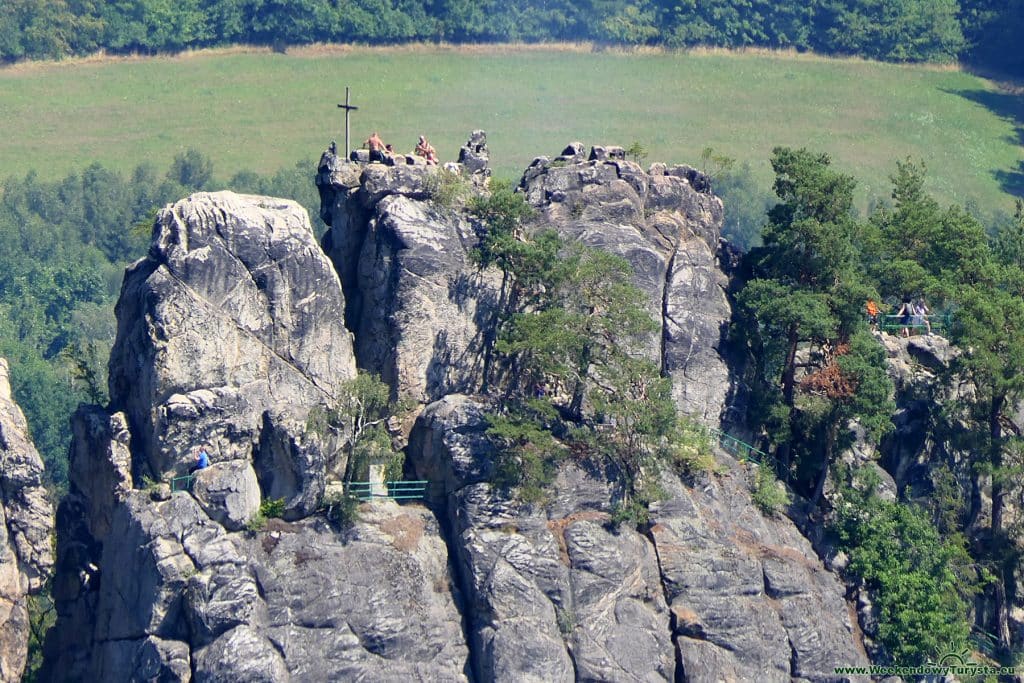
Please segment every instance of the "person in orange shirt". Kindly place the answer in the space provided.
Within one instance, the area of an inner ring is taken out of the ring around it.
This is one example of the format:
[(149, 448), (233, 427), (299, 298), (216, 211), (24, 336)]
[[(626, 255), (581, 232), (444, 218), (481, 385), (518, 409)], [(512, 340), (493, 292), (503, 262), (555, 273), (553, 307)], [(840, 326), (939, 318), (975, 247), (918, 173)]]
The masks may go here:
[(868, 298), (866, 305), (866, 309), (868, 317), (868, 321), (873, 331), (878, 329), (878, 321), (879, 309), (875, 301), (871, 298)]

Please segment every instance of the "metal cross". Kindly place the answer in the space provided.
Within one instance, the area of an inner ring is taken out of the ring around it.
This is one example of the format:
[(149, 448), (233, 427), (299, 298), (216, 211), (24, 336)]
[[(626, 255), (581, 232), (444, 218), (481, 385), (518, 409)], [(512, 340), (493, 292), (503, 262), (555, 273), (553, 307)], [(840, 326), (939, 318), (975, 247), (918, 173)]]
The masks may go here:
[(348, 159), (350, 152), (350, 126), (349, 122), (350, 112), (353, 111), (358, 110), (358, 107), (350, 105), (349, 95), (350, 97), (349, 87), (346, 85), (345, 94), (345, 104), (339, 104), (336, 106), (345, 110), (345, 154), (344, 158)]

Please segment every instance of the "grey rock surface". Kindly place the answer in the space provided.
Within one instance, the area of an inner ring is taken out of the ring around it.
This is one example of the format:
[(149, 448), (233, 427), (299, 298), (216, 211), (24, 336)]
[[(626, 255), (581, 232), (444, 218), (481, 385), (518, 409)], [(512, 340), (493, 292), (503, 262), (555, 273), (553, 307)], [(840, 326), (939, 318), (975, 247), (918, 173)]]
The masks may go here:
[(142, 640), (112, 641), (104, 642), (102, 658), (103, 668), (99, 671), (97, 680), (110, 681), (118, 680), (141, 681), (178, 681), (186, 683), (192, 680), (192, 672), (188, 646), (181, 641), (165, 640), (152, 635)]
[(723, 211), (721, 200), (694, 184), (685, 167), (653, 168), (648, 173), (635, 163), (608, 154), (606, 148), (597, 148), (585, 162), (581, 153), (554, 164), (539, 158), (524, 174), (521, 185), (530, 203), (542, 212), (544, 223), (567, 239), (615, 253), (627, 259), (635, 270), (635, 282), (646, 295), (646, 306), (653, 319), (660, 322), (661, 332), (649, 342), (649, 354), (673, 380), (673, 395), (680, 409), (710, 424), (719, 423), (731, 380), (724, 356), (723, 337), (732, 311), (725, 295), (728, 279), (718, 264), (718, 250)]
[(425, 408), (411, 434), (409, 451), (416, 474), (443, 483), (443, 499), (465, 593), (469, 601), (469, 626), (477, 679), (501, 681), (540, 680), (670, 680), (675, 666), (668, 626), (669, 617), (661, 590), (653, 548), (646, 538), (629, 529), (614, 537), (601, 526), (608, 518), (608, 489), (572, 468), (561, 474), (559, 501), (549, 510), (518, 503), (483, 480), (489, 477), (493, 454), (480, 413), (486, 406), (470, 397), (452, 395)]
[(110, 415), (99, 406), (82, 405), (71, 418), (73, 437), (69, 462), (69, 480), (75, 492), (90, 501), (90, 515), (87, 521), (89, 533), (95, 538), (104, 539), (109, 532), (112, 518), (117, 505), (124, 501), (133, 487), (133, 479), (131, 469), (131, 438), (125, 415), (121, 412)]
[(243, 528), (256, 514), (260, 508), (261, 498), (260, 485), (252, 466), (247, 460), (232, 460), (227, 462), (217, 463), (195, 473), (192, 492), (196, 500), (210, 518), (222, 524), (228, 530), (237, 531)]
[(262, 498), (270, 500), (284, 500), (285, 508), (284, 515), (286, 519), (298, 519), (314, 513), (324, 494), (326, 479), (330, 475), (341, 481), (347, 460), (342, 454), (342, 448), (323, 443), (328, 440), (306, 430), (305, 424), (279, 411), (267, 411), (263, 417), (263, 429), (254, 462), (262, 493)]
[(102, 576), (91, 603), (96, 613), (90, 631), (68, 638), (67, 668), (55, 668), (54, 680), (129, 680), (132, 671), (156, 672), (160, 680), (348, 680), (352, 679), (448, 681), (465, 679), (468, 655), (449, 570), (447, 550), (435, 517), (423, 507), (383, 502), (362, 505), (358, 522), (341, 533), (316, 516), (296, 524), (272, 519), (257, 533), (229, 532), (209, 517), (191, 495), (181, 491), (165, 502), (154, 501), (144, 491), (133, 491), (117, 510), (100, 561)]
[(481, 380), (483, 337), (482, 329), (491, 326), (500, 275), (492, 272), (478, 273), (468, 257), (476, 238), (472, 225), (457, 212), (441, 210), (428, 201), (428, 179), (442, 173), (437, 167), (405, 167), (365, 166), (357, 177), (347, 165), (317, 180), (333, 225), (322, 243), (337, 268), (349, 302), (346, 321), (356, 333), (356, 355), (359, 366), (379, 376), (397, 392), (427, 403), (450, 393), (476, 390)]
[(670, 607), (685, 680), (832, 680), (833, 666), (868, 665), (840, 578), (825, 568), (808, 541), (787, 518), (764, 517), (752, 504), (743, 468), (735, 462), (733, 472), (690, 489), (671, 479), (664, 482), (669, 498), (653, 513), (651, 530)]
[(52, 572), (54, 560), (49, 539), (53, 528), (53, 512), (43, 481), (43, 463), (31, 440), (23, 413), (12, 397), (7, 360), (0, 358), (0, 682), (19, 681), (26, 664), (29, 623), (27, 602), (30, 595), (38, 592)]
[(263, 412), (281, 403), (298, 412), (330, 399), (338, 384), (356, 374), (350, 338), (343, 322), (344, 299), (337, 276), (316, 242), (305, 211), (291, 201), (221, 192), (196, 194), (164, 209), (159, 214), (148, 256), (128, 269), (117, 308), (118, 332), (109, 365), (111, 405), (126, 412), (133, 437), (133, 449), (144, 457), (134, 464), (158, 480), (183, 471), (192, 462), (195, 447), (204, 442), (213, 445), (213, 461), (249, 458), (260, 431)]
[(753, 505), (742, 466), (720, 454), (733, 471), (690, 488), (671, 476), (662, 483), (669, 496), (655, 511), (648, 534), (608, 524), (614, 490), (601, 477), (571, 464), (562, 468), (552, 497), (543, 507), (519, 504), (483, 481), (491, 457), (481, 413), (487, 405), (471, 397), (448, 396), (424, 409), (409, 439), (415, 474), (444, 482), (443, 502), (452, 530), (451, 542), (469, 604), (469, 626), (477, 677), (483, 680), (674, 680), (678, 672), (688, 681), (747, 680), (831, 680), (834, 665), (867, 663), (840, 579), (821, 564), (810, 543), (787, 518), (765, 518)]

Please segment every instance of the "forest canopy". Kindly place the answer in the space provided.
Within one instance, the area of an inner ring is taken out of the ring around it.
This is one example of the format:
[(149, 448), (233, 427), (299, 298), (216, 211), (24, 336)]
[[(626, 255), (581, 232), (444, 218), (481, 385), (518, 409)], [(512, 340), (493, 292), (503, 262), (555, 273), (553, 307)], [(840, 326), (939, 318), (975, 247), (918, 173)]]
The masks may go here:
[(73, 56), (97, 52), (153, 54), (232, 44), (266, 45), (277, 49), (320, 42), (383, 44), (442, 41), (456, 43), (591, 41), (599, 45), (686, 47), (701, 46), (789, 49), (901, 62), (964, 62), (1018, 76), (1024, 73), (1024, 56), (1014, 42), (1024, 23), (1024, 0), (716, 0), (513, 0), (182, 0), (173, 3), (162, 0), (6, 0), (0, 6), (0, 62)]

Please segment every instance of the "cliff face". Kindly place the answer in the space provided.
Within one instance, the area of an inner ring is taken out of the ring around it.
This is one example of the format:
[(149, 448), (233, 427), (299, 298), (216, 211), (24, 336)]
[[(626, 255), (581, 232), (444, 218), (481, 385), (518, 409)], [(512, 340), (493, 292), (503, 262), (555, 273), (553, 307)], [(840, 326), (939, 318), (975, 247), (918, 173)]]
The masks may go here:
[(51, 537), (53, 529), (53, 511), (42, 481), (43, 463), (30, 439), (24, 415), (12, 398), (7, 361), (0, 357), (0, 681), (19, 681), (25, 666), (29, 633), (28, 596), (39, 591), (52, 572), (53, 564)]
[(289, 406), (299, 413), (333, 394), (338, 384), (354, 375), (350, 338), (342, 319), (344, 300), (338, 278), (314, 240), (305, 210), (290, 201), (224, 194), (197, 194), (164, 210), (157, 220), (148, 257), (128, 268), (117, 307), (118, 331), (110, 362), (110, 392), (112, 408), (125, 411), (132, 432), (134, 452), (141, 456), (135, 467), (147, 467), (149, 476), (159, 479), (171, 473), (180, 473), (194, 458), (190, 448), (204, 442), (212, 445), (214, 462), (248, 458), (250, 444), (258, 438), (261, 413), (276, 406)]
[[(500, 275), (470, 264), (478, 228), (462, 213), (428, 200), (439, 191), (436, 167), (349, 164), (326, 152), (316, 176), (330, 228), (321, 251), (300, 211), (288, 202), (229, 194), (196, 195), (161, 212), (149, 256), (128, 269), (118, 309), (119, 331), (111, 361), (111, 410), (85, 406), (75, 415), (70, 490), (59, 511), (58, 624), (48, 643), (48, 675), (54, 680), (477, 680), (481, 681), (826, 680), (834, 666), (866, 662), (837, 577), (826, 570), (792, 523), (760, 515), (749, 499), (746, 468), (719, 453), (729, 473), (686, 484), (671, 476), (661, 483), (667, 494), (644, 529), (609, 524), (616, 486), (580, 465), (565, 465), (546, 505), (524, 505), (490, 485), (494, 455), (484, 433), (481, 350), (493, 323)], [(730, 312), (716, 258), (722, 207), (692, 168), (638, 165), (572, 145), (558, 159), (535, 161), (520, 185), (546, 224), (566, 237), (620, 253), (632, 263), (648, 309), (662, 325), (647, 351), (671, 377), (679, 407), (714, 425), (726, 409), (730, 372), (718, 345)], [(304, 420), (312, 406), (331, 402), (338, 384), (354, 375), (356, 362), (421, 404), (415, 424), (407, 424), (407, 476), (430, 480), (428, 505), (366, 502), (353, 526), (341, 529), (316, 512), (328, 480), (345, 466)], [(192, 491), (172, 492), (160, 480), (185, 472), (199, 443), (211, 443), (214, 466), (198, 474)], [(462, 170), (478, 185), (487, 178), (485, 138), (475, 133)], [(267, 498), (285, 498), (285, 517), (255, 531), (242, 528)]]
[(608, 524), (613, 498), (610, 484), (574, 466), (562, 468), (549, 505), (541, 508), (512, 501), (487, 483), (493, 463), (481, 413), (485, 406), (475, 398), (453, 395), (426, 407), (411, 436), (409, 452), (417, 475), (444, 484), (436, 504), (446, 518), (456, 573), (467, 596), (467, 634), (478, 680), (535, 681), (606, 680), (762, 681), (831, 680), (833, 667), (867, 663), (841, 580), (823, 566), (810, 544), (787, 518), (764, 517), (751, 502), (745, 467), (721, 454), (727, 475), (705, 477), (688, 487), (672, 476), (662, 479), (667, 498), (653, 509), (650, 527), (643, 533), (625, 526), (612, 530)]

